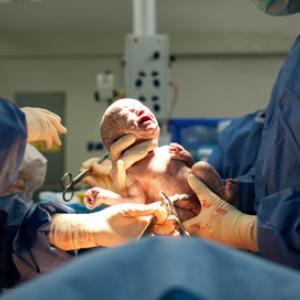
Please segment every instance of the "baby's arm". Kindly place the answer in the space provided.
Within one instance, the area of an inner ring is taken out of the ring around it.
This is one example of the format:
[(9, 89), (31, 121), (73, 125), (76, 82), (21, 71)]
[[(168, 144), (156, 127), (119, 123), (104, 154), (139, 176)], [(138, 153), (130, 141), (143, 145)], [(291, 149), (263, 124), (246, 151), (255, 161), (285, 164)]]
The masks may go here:
[(182, 146), (179, 144), (175, 143), (171, 143), (169, 146), (169, 152), (172, 154), (171, 159), (174, 160), (179, 160), (185, 163), (188, 167), (192, 167), (194, 163), (192, 155)]
[(109, 205), (109, 206), (118, 204), (123, 203), (140, 203), (144, 204), (146, 202), (144, 194), (138, 184), (134, 185), (128, 186), (128, 191), (130, 196), (126, 197), (119, 194), (103, 188), (97, 187), (92, 188), (87, 191), (84, 195), (84, 203), (88, 209), (93, 209), (101, 205)]
[(84, 203), (88, 209), (93, 209), (99, 206), (104, 205), (113, 205), (121, 203), (126, 202), (124, 198), (120, 195), (107, 189), (102, 188), (98, 187), (94, 187), (85, 192), (84, 197)]

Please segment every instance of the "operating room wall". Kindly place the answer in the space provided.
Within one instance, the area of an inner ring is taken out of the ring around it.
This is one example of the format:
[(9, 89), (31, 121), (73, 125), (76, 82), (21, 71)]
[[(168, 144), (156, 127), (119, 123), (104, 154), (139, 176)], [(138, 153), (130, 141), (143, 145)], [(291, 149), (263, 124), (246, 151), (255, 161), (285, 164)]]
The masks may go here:
[(87, 143), (100, 141), (98, 132), (100, 116), (105, 108), (105, 103), (94, 101), (95, 83), (95, 79), (97, 73), (108, 69), (117, 74), (121, 73), (120, 68), (119, 60), (116, 58), (105, 57), (96, 59), (92, 58), (62, 59), (51, 58), (39, 59), (18, 59), (0, 60), (0, 84), (1, 96), (5, 97), (9, 99), (14, 99), (15, 94), (19, 92), (64, 92), (66, 99), (65, 125), (68, 127), (68, 133), (65, 139), (66, 147), (65, 168), (73, 172), (77, 172), (81, 162), (88, 157), (97, 155), (97, 152), (87, 152)]
[[(105, 56), (101, 57), (88, 56), (71, 58), (63, 57), (27, 58), (0, 58), (0, 82), (1, 96), (12, 100), (17, 92), (64, 92), (66, 96), (66, 118), (65, 123), (68, 128), (66, 143), (66, 169), (76, 172), (80, 166), (80, 162), (92, 156), (97, 156), (97, 152), (87, 152), (87, 142), (99, 140), (98, 129), (100, 116), (106, 107), (106, 103), (95, 101), (93, 96), (95, 89), (95, 77), (97, 73), (109, 69), (115, 74), (117, 87), (121, 85), (122, 70), (118, 56)], [(272, 86), (284, 57), (279, 55), (269, 56), (246, 55), (238, 56), (201, 56), (179, 56), (171, 68), (171, 77), (177, 88), (178, 94), (174, 108), (173, 117), (235, 117), (265, 106), (270, 96)], [(175, 100), (175, 90), (171, 89), (171, 98)]]
[[(171, 72), (173, 80), (178, 91), (178, 95), (173, 116), (178, 117), (236, 117), (255, 110), (265, 107), (270, 97), (272, 88), (284, 57), (280, 55), (269, 56), (249, 55), (250, 56), (213, 56), (187, 57), (179, 58), (172, 68)], [(173, 89), (171, 95), (176, 95), (176, 90)]]

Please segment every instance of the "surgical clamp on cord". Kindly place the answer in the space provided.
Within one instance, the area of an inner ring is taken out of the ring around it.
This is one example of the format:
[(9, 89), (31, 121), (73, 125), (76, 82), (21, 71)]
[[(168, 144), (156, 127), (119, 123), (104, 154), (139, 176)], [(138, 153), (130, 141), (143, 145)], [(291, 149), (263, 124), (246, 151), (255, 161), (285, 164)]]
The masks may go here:
[(174, 204), (171, 200), (165, 193), (161, 191), (160, 194), (162, 195), (163, 199), (167, 201), (170, 206), (171, 209), (173, 214), (174, 214), (177, 220), (177, 222), (179, 226), (179, 232), (180, 236), (189, 237), (189, 235), (185, 229), (183, 224), (179, 218), (179, 216), (177, 212), (177, 210)]
[[(63, 189), (62, 196), (64, 201), (67, 202), (71, 201), (72, 198), (74, 194), (74, 187), (84, 178), (90, 173), (91, 169), (92, 168), (87, 168), (89, 169), (84, 169), (84, 170), (74, 177), (73, 176), (70, 172), (66, 172), (62, 177), (60, 181)], [(100, 164), (104, 161), (109, 157), (109, 156), (108, 152), (99, 158), (99, 159), (96, 163)]]

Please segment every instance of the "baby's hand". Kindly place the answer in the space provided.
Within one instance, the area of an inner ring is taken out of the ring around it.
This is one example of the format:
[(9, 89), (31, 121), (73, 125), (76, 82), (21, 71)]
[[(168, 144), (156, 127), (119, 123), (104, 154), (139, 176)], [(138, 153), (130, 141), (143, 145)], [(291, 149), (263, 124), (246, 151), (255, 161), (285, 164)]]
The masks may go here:
[(84, 195), (84, 203), (85, 205), (88, 209), (92, 209), (96, 207), (101, 205), (102, 204), (101, 197), (97, 197), (100, 196), (102, 188), (93, 187), (95, 188), (93, 188), (88, 190)]
[(98, 187), (96, 187), (89, 189), (84, 195), (84, 202), (85, 206), (89, 209), (93, 209), (101, 205), (112, 205), (117, 204), (116, 201), (118, 199), (117, 203), (121, 203), (120, 202), (119, 198), (121, 197), (117, 194), (109, 190)]
[(192, 155), (182, 146), (179, 144), (175, 143), (171, 143), (169, 146), (169, 153), (171, 153), (172, 154), (171, 159), (175, 160), (179, 160), (185, 163), (188, 167), (192, 167), (193, 165), (194, 164)]

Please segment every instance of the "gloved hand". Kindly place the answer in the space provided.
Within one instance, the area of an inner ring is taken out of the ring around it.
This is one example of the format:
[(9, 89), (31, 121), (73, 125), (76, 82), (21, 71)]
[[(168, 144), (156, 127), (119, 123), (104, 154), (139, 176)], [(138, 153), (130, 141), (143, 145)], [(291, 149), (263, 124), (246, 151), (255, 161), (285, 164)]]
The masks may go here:
[(26, 117), (28, 136), (28, 142), (40, 141), (44, 141), (45, 145), (49, 150), (53, 144), (57, 146), (61, 146), (61, 142), (59, 134), (64, 134), (68, 131), (61, 123), (61, 118), (57, 115), (53, 113), (48, 110), (42, 108), (25, 107), (21, 108), (24, 113)]
[[(157, 142), (152, 140), (145, 141), (130, 147), (136, 141), (136, 137), (132, 135), (125, 135), (111, 146), (110, 152), (111, 152), (112, 161), (107, 160), (100, 164), (95, 163), (100, 158), (92, 158), (82, 163), (81, 170), (91, 168), (90, 175), (81, 180), (91, 186), (98, 186), (112, 191), (119, 192), (126, 189), (126, 170), (136, 162), (142, 159), (157, 146)], [(128, 149), (123, 154), (123, 151), (128, 148)]]
[[(137, 203), (135, 198), (129, 198), (123, 197), (117, 193), (111, 191), (111, 190), (95, 187), (86, 192), (84, 195), (84, 202), (85, 206), (89, 209), (94, 209), (99, 206), (104, 204), (105, 205), (116, 205), (122, 203)], [(163, 223), (161, 222), (158, 224), (156, 223), (152, 231), (153, 234), (162, 235), (179, 235), (179, 225), (176, 217), (170, 213), (171, 211), (168, 205), (162, 202), (160, 202), (164, 209), (168, 215)]]
[(101, 246), (108, 247), (114, 247), (132, 241), (139, 239), (144, 232), (147, 226), (152, 220), (154, 215), (157, 223), (164, 223), (167, 217), (167, 211), (161, 206), (159, 201), (148, 205), (140, 204), (131, 204), (125, 203), (112, 206), (95, 213), (87, 214), (55, 214), (52, 219), (50, 228), (49, 239), (50, 243), (64, 250), (71, 250)]
[(110, 159), (107, 159), (100, 164), (96, 163), (99, 159), (99, 157), (93, 157), (83, 162), (81, 166), (80, 171), (82, 171), (85, 169), (90, 169), (89, 175), (83, 178), (82, 182), (87, 184), (91, 186), (92, 187), (99, 187), (110, 190), (115, 192), (117, 191), (113, 184), (112, 175), (112, 163)]
[[(113, 167), (112, 171), (112, 175), (114, 184), (117, 189), (118, 193), (126, 197), (127, 195), (126, 174), (126, 170), (132, 166), (136, 162), (146, 157), (149, 152), (156, 148), (158, 143), (156, 139), (147, 140), (139, 143), (131, 147), (130, 146), (136, 141), (136, 137), (132, 135), (128, 135), (123, 137), (113, 144), (111, 148), (112, 160)], [(122, 152), (127, 149), (124, 153)]]
[(254, 252), (258, 252), (257, 239), (257, 217), (255, 216), (244, 214), (223, 200), (207, 188), (205, 184), (192, 174), (188, 175), (188, 183), (197, 196), (201, 204), (201, 212), (196, 216), (188, 220), (183, 223), (188, 232), (193, 235), (198, 235), (204, 238), (234, 247), (253, 251)]
[[(155, 224), (154, 228), (153, 229), (153, 234), (160, 235), (165, 236), (163, 235), (174, 236), (179, 236), (180, 234), (179, 229), (179, 225), (176, 216), (172, 215), (169, 215), (163, 224)], [(185, 233), (189, 235), (189, 233), (187, 232)]]

